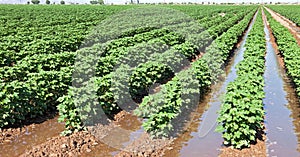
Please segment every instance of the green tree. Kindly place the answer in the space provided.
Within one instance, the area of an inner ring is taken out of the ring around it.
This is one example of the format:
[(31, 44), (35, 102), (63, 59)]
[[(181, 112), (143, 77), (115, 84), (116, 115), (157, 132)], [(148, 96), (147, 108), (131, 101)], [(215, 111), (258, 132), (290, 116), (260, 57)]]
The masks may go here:
[(98, 4), (98, 1), (94, 0), (89, 2), (91, 3), (89, 4)]
[(102, 5), (104, 4), (104, 0), (98, 0), (98, 3)]
[(100, 5), (104, 4), (104, 0), (93, 0), (89, 2), (91, 3), (89, 4), (102, 4)]
[(64, 5), (62, 4), (65, 4), (65, 1), (63, 0), (61, 0), (60, 3), (60, 4)]
[(39, 4), (40, 2), (40, 0), (31, 0), (31, 3), (35, 4)]
[(50, 0), (46, 0), (46, 4), (50, 4), (51, 3)]

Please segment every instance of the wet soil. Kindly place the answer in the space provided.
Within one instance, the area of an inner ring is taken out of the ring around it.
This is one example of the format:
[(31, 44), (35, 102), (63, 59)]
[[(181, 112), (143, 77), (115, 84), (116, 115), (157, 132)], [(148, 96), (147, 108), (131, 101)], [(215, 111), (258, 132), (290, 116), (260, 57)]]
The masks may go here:
[[(141, 120), (129, 113), (124, 111), (122, 111), (114, 116), (114, 120), (107, 125), (97, 124), (99, 125), (88, 127), (88, 131), (77, 132), (69, 136), (50, 135), (50, 137), (43, 140), (47, 142), (45, 142), (27, 147), (23, 150), (18, 152), (26, 152), (21, 154), (9, 155), (8, 156), (36, 157), (41, 156), (59, 156), (98, 156), (102, 157), (115, 156), (163, 156), (163, 152), (167, 149), (171, 149), (170, 146), (173, 139), (153, 139), (146, 133), (141, 129)], [(137, 131), (138, 135), (134, 136), (133, 137), (132, 133)], [(58, 133), (63, 130), (63, 126), (62, 129)]]
[(165, 156), (164, 154), (165, 150), (173, 149), (172, 148), (170, 145), (171, 140), (169, 139), (151, 139), (151, 137), (147, 134), (142, 134), (140, 138), (134, 141), (122, 151), (115, 156), (118, 157), (128, 157), (132, 156), (137, 157), (146, 157), (150, 156), (152, 157), (161, 156)]
[(91, 151), (91, 148), (95, 145), (97, 145), (97, 141), (89, 133), (85, 132), (79, 132), (72, 135), (64, 137), (60, 136), (60, 132), (64, 131), (64, 123), (57, 123), (57, 117), (56, 117), (39, 124), (33, 124), (19, 128), (15, 128), (7, 129), (3, 130), (1, 137), (3, 139), (3, 143), (0, 145), (0, 149), (4, 150), (6, 151), (1, 151), (0, 156), (3, 157), (26, 156), (30, 157), (43, 156), (77, 156), (84, 152)]
[[(231, 145), (230, 147), (222, 146), (221, 151), (219, 155), (219, 157), (263, 157), (267, 156), (266, 151), (266, 147), (265, 143), (266, 137), (264, 133), (260, 133), (259, 136), (260, 138), (257, 139), (256, 143), (252, 143), (250, 146), (250, 148), (236, 149), (234, 149)], [(237, 55), (236, 58), (240, 58), (239, 60), (242, 60), (243, 56), (242, 58), (238, 57), (243, 54), (243, 51), (245, 51), (244, 44), (245, 46), (245, 42), (244, 40), (241, 46), (243, 47), (239, 48), (243, 50), (238, 50), (238, 51), (238, 56)], [(231, 71), (236, 71), (235, 67), (234, 69), (231, 69)], [(237, 63), (233, 64), (236, 65)], [(230, 80), (233, 81), (233, 79)], [(242, 51), (242, 52), (239, 52), (240, 51)], [(235, 76), (236, 74), (233, 76)]]
[(267, 156), (266, 151), (266, 146), (264, 140), (265, 142), (266, 138), (264, 134), (262, 140), (257, 140), (257, 143), (250, 146), (250, 148), (246, 148), (239, 150), (241, 149), (235, 149), (232, 147), (226, 147), (221, 149), (221, 155), (220, 153), (219, 157), (265, 157)]
[[(172, 139), (165, 138), (161, 139), (157, 139), (151, 138), (149, 134), (145, 132), (141, 126), (142, 124), (142, 120), (128, 112), (123, 111), (116, 115), (115, 121), (105, 126), (100, 124), (89, 128), (89, 132), (96, 137), (98, 141), (100, 141), (113, 148), (115, 150), (109, 154), (119, 157), (124, 156), (163, 156), (164, 149), (170, 149), (170, 145), (172, 141)], [(88, 156), (99, 156), (102, 150), (98, 148), (89, 153), (85, 154)]]
[(296, 127), (298, 123), (295, 117), (291, 117), (291, 114), (299, 114), (299, 110), (295, 109), (291, 109), (291, 107), (299, 106), (298, 100), (288, 78), (285, 73), (283, 60), (278, 51), (276, 43), (274, 43), (274, 38), (266, 21), (264, 13), (263, 15), (265, 22), (265, 29), (267, 45), (266, 66), (266, 71), (264, 75), (266, 85), (264, 91), (265, 89), (266, 96), (263, 101), (264, 101), (266, 113), (265, 123), (266, 125), (266, 134), (267, 138), (266, 142), (267, 148), (267, 154), (270, 156), (299, 156), (300, 152), (297, 150), (299, 138), (297, 138), (296, 134), (300, 129)]
[[(174, 156), (172, 152), (178, 152), (181, 147), (176, 144), (172, 144), (174, 143), (173, 139), (151, 139), (148, 134), (143, 131), (143, 129), (135, 130), (132, 132), (128, 132), (122, 129), (118, 131), (111, 128), (105, 131), (101, 131), (100, 133), (96, 133), (100, 130), (104, 128), (103, 126), (98, 126), (94, 131), (95, 134), (101, 135), (105, 132), (111, 132), (109, 136), (110, 137), (108, 142), (112, 142), (108, 145), (114, 145), (113, 147), (120, 149), (121, 147), (121, 151), (113, 152), (117, 156)], [(187, 126), (195, 125), (199, 124), (199, 120), (204, 111), (208, 106), (202, 104), (198, 109), (191, 114), (187, 115), (187, 121), (185, 125), (184, 129), (183, 133), (176, 137), (176, 142), (179, 139), (185, 139), (184, 137), (190, 138), (187, 132), (189, 132), (188, 129), (193, 129)], [(209, 152), (216, 152), (215, 147), (211, 147), (211, 145), (203, 144), (195, 143), (197, 144), (191, 144), (196, 147), (200, 145), (203, 146), (203, 150), (208, 153)], [(212, 145), (216, 145), (215, 143), (220, 146), (222, 142), (222, 139), (220, 135), (218, 135), (216, 140), (209, 140)], [(124, 135), (123, 137), (119, 136), (119, 137), (116, 141), (112, 140), (114, 135), (120, 134), (122, 131)], [(128, 138), (132, 133), (136, 133), (140, 135), (133, 140)], [(197, 59), (201, 58), (204, 53), (202, 51), (196, 58), (191, 61), (197, 60)], [(125, 141), (130, 141), (131, 143), (129, 144)], [(213, 123), (212, 127), (216, 126)], [(196, 134), (195, 137), (199, 137)], [(197, 129), (195, 131), (197, 134)], [(104, 138), (100, 140), (105, 140)], [(194, 119), (198, 116), (198, 118)], [(112, 132), (117, 131), (114, 133)], [(200, 103), (206, 103), (205, 102)], [(219, 153), (215, 154), (216, 155)]]
[[(215, 147), (210, 147), (210, 143), (212, 144), (216, 144), (216, 141), (215, 139), (210, 141), (204, 145), (196, 142), (200, 142), (197, 140), (201, 140), (199, 133), (198, 134), (199, 125), (203, 120), (203, 115), (206, 110), (210, 107), (206, 104), (208, 104), (212, 96), (213, 90), (214, 89), (218, 88), (219, 84), (214, 86), (213, 85), (212, 90), (212, 91), (205, 96), (200, 104), (199, 104), (197, 109), (190, 114), (190, 122), (186, 124), (186, 130), (176, 138), (173, 140), (169, 148), (164, 151), (164, 156), (170, 157), (185, 156), (183, 155), (189, 156), (193, 156), (193, 150), (195, 150), (192, 146), (199, 148), (197, 149), (206, 150), (207, 151), (203, 151), (202, 154), (203, 155), (207, 153), (211, 155), (210, 153), (214, 153), (219, 150), (216, 150)], [(183, 147), (188, 147), (186, 146), (191, 146), (184, 150), (183, 151)], [(217, 141), (219, 141), (217, 144), (221, 145), (221, 141), (217, 140)], [(211, 132), (214, 133), (214, 131), (212, 128)], [(190, 140), (194, 138), (196, 140)]]
[(296, 39), (299, 46), (300, 44), (300, 27), (296, 25), (296, 24), (285, 17), (274, 11), (270, 9), (265, 7), (267, 11), (271, 14), (273, 18), (279, 22), (284, 26), (289, 29), (289, 30), (293, 35)]
[[(222, 147), (223, 140), (220, 133), (214, 132), (216, 125), (217, 112), (221, 104), (222, 96), (225, 92), (227, 84), (232, 81), (236, 78), (236, 71), (235, 67), (243, 58), (243, 53), (245, 50), (244, 46), (246, 41), (247, 35), (249, 31), (252, 26), (253, 22), (248, 24), (248, 28), (240, 39), (236, 46), (236, 48), (232, 54), (229, 60), (225, 70), (226, 74), (226, 78), (215, 85), (211, 87), (211, 90), (208, 95), (205, 96), (204, 101), (199, 104), (197, 110), (191, 114), (191, 122), (187, 128), (186, 132), (181, 135), (175, 139), (172, 145), (173, 148), (165, 152), (165, 156), (195, 156), (208, 157), (217, 156), (221, 152), (221, 156), (232, 156), (234, 151), (236, 156), (241, 156), (247, 153), (246, 155), (251, 156), (254, 154), (251, 152), (262, 152), (266, 150), (262, 145), (264, 145), (264, 141), (259, 141), (258, 144), (252, 146), (251, 149), (247, 149), (242, 151), (235, 151), (230, 148)], [(261, 155), (263, 153), (256, 153), (257, 155)], [(255, 15), (253, 19), (255, 19)]]
[(12, 126), (8, 126), (1, 129), (0, 127), (0, 145), (6, 143), (10, 143), (16, 139), (18, 137), (27, 134), (32, 131), (35, 130), (36, 126), (36, 124), (40, 124), (43, 123), (48, 120), (57, 117), (57, 113), (53, 111), (53, 112), (46, 113), (43, 117), (39, 117), (32, 119), (26, 119), (22, 125), (20, 124), (16, 124)]
[(87, 132), (81, 131), (83, 132), (78, 132), (66, 137), (58, 136), (52, 138), (46, 142), (36, 146), (22, 154), (21, 157), (34, 157), (47, 156), (51, 157), (72, 156), (78, 156), (85, 152), (90, 152), (93, 146), (98, 145), (97, 139)]
[[(64, 130), (64, 126), (62, 126), (62, 130), (61, 130), (55, 135), (50, 136), (50, 138), (47, 138), (44, 142), (40, 144), (36, 144), (35, 146), (27, 148), (27, 150), (20, 156), (34, 156), (32, 157), (39, 156), (87, 156), (83, 154), (86, 154), (97, 148), (101, 148), (101, 154), (97, 155), (98, 156), (111, 156), (109, 152), (115, 151), (114, 149), (108, 146), (104, 143), (100, 141), (93, 135), (92, 135), (90, 131), (85, 131), (77, 132), (69, 136), (60, 136), (59, 133)], [(111, 123), (109, 126), (111, 126), (125, 118), (125, 113), (123, 112), (119, 112), (121, 113), (115, 115), (115, 123)], [(57, 119), (55, 119), (56, 124), (57, 123)]]
[[(182, 146), (174, 145), (174, 139), (151, 139), (151, 137), (141, 129), (141, 120), (124, 111), (123, 111), (115, 115), (115, 120), (107, 125), (99, 125), (89, 128), (89, 131), (81, 132), (76, 133), (70, 136), (62, 137), (58, 135), (52, 135), (41, 143), (29, 147), (25, 147), (26, 152), (20, 156), (101, 156), (102, 157), (109, 156), (177, 156)], [(264, 141), (267, 138), (263, 134), (263, 140), (258, 140), (257, 143), (249, 148), (240, 150), (234, 149), (230, 147), (222, 147), (220, 156), (238, 156), (236, 157), (245, 156), (257, 156), (261, 157), (266, 156), (266, 145)], [(1, 130), (0, 140), (0, 144), (12, 143), (13, 140), (21, 135), (24, 135), (33, 132), (29, 129), (35, 130), (36, 124), (32, 124), (25, 127)], [(194, 117), (190, 125), (195, 125), (195, 127), (191, 127), (185, 131), (187, 132), (197, 131), (197, 126), (201, 120), (200, 118), (207, 107), (203, 105), (192, 114)], [(185, 133), (179, 136), (186, 141), (192, 137), (189, 133)], [(292, 117), (298, 117), (298, 123), (299, 121), (299, 115), (296, 111)], [(290, 107), (294, 110), (300, 110), (299, 107), (295, 109), (295, 105)], [(138, 135), (132, 136), (133, 132), (138, 133)], [(58, 131), (59, 132), (63, 130), (63, 124), (62, 126), (62, 130)], [(9, 155), (12, 156), (18, 156), (20, 155)], [(282, 66), (284, 66), (282, 58)], [(208, 101), (207, 97), (204, 101)], [(112, 139), (118, 140), (116, 142)], [(297, 125), (297, 122), (293, 123)], [(298, 140), (300, 135), (298, 134)], [(6, 155), (0, 155), (1, 157)]]
[[(54, 136), (56, 136), (60, 134), (60, 132), (64, 130), (64, 124), (62, 123), (58, 123), (57, 120), (57, 116), (53, 118), (54, 114), (48, 114), (50, 115), (45, 115), (45, 117), (35, 119), (35, 120), (30, 119), (25, 123), (28, 125), (20, 126), (15, 126), (11, 128), (1, 129), (0, 130), (0, 149), (6, 151), (0, 151), (0, 156), (3, 157), (7, 156), (8, 157), (18, 156), (23, 153), (24, 153), (26, 149), (30, 149), (34, 146), (40, 144)], [(47, 118), (51, 118), (52, 119), (47, 119)]]
[[(274, 156), (299, 156), (300, 149), (299, 145), (300, 133), (299, 135), (300, 127), (299, 121), (300, 119), (300, 108), (299, 101), (296, 96), (292, 85), (290, 79), (286, 75), (284, 69), (284, 61), (282, 56), (278, 50), (278, 47), (272, 34), (271, 30), (267, 21), (265, 22), (267, 31), (265, 29), (265, 32), (271, 35), (267, 35), (268, 44), (267, 53), (266, 58), (267, 56), (266, 66), (272, 71), (273, 75), (264, 74), (268, 77), (266, 81), (266, 86), (270, 86), (265, 88), (266, 92), (266, 98), (264, 99), (266, 114), (265, 121), (266, 131), (265, 129), (266, 135), (262, 133), (262, 140), (257, 140), (257, 144), (252, 144), (250, 148), (245, 148), (241, 150), (230, 147), (222, 147), (220, 157), (250, 157), (257, 156), (255, 157)], [(279, 78), (275, 77), (275, 71), (277, 70)], [(269, 68), (277, 68), (273, 70)], [(264, 13), (263, 15), (264, 19), (265, 17)], [(275, 57), (269, 57), (273, 55)]]

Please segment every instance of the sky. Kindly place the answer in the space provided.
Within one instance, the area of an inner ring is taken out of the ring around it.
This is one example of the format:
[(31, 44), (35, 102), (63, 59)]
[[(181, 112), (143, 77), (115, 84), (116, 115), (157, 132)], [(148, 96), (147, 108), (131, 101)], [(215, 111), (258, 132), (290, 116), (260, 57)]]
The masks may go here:
[[(296, 2), (300, 2), (300, 0), (287, 0), (289, 1), (283, 0), (140, 0), (141, 3), (148, 3), (169, 2), (196, 2), (200, 3), (202, 2), (206, 2), (211, 1), (209, 2), (227, 3), (232, 3), (251, 2), (255, 3), (260, 2), (274, 2), (272, 3), (279, 2), (292, 2), (292, 3)], [(30, 0), (0, 0), (0, 4), (19, 4), (17, 3), (26, 4), (27, 2), (28, 1), (32, 1)], [(130, 0), (104, 0), (105, 3), (108, 4), (112, 3), (117, 4), (123, 4), (126, 2), (130, 2)], [(65, 0), (66, 3), (70, 3), (70, 2), (83, 4), (88, 3), (89, 5), (90, 0)], [(57, 4), (61, 1), (59, 0), (50, 0), (52, 2), (56, 2)], [(42, 2), (40, 3), (45, 3), (46, 0), (39, 0)]]

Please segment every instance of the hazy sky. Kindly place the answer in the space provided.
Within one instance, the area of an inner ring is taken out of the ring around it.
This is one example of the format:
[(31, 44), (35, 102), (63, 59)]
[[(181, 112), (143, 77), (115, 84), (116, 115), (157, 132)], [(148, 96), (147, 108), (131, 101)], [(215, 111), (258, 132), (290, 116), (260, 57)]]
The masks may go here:
[[(194, 2), (206, 2), (208, 1), (213, 2), (226, 3), (231, 2), (229, 3), (244, 2), (253, 2), (255, 3), (264, 1), (262, 2), (287, 2), (286, 0), (140, 0), (141, 3), (145, 3), (148, 2), (152, 3), (157, 2)], [(20, 3), (24, 4), (28, 1), (32, 1), (30, 0), (0, 0), (0, 3), (14, 3), (12, 4)], [(130, 0), (104, 0), (105, 3), (109, 3), (120, 4), (127, 2), (130, 2)], [(89, 0), (65, 0), (66, 3), (71, 2), (85, 4), (83, 3), (88, 3), (91, 1)], [(300, 0), (288, 0), (288, 2), (297, 2), (299, 1), (300, 3)], [(59, 0), (51, 0), (49, 1), (58, 3), (61, 1)], [(41, 0), (41, 3), (45, 3), (46, 0)], [(135, 1), (137, 0), (133, 0)]]

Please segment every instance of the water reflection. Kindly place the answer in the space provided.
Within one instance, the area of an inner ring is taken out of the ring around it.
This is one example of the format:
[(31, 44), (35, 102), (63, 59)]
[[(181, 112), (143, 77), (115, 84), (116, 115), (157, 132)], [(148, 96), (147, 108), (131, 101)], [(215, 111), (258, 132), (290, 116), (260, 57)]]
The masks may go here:
[(0, 144), (0, 155), (2, 157), (11, 157), (18, 156), (25, 152), (26, 149), (31, 149), (32, 147), (47, 141), (47, 139), (52, 137), (57, 136), (64, 130), (64, 124), (62, 123), (58, 123), (57, 120), (57, 116), (56, 118), (50, 119), (40, 124), (35, 124), (34, 127), (24, 128), (26, 129), (25, 133), (20, 135), (14, 139), (14, 140), (9, 143)]
[(299, 148), (298, 144), (299, 134), (297, 139), (295, 131), (299, 133), (299, 106), (299, 102), (295, 95), (295, 92), (289, 82), (289, 79), (285, 75), (283, 68), (279, 64), (276, 54), (277, 53), (275, 49), (272, 44), (271, 40), (275, 41), (271, 36), (266, 24), (264, 31), (265, 31), (267, 43), (266, 63), (266, 70), (264, 75), (265, 81), (265, 87), (264, 89), (266, 97), (263, 100), (265, 106), (266, 114), (265, 118), (267, 141), (266, 140), (267, 148), (267, 152), (269, 156), (276, 156), (281, 157), (289, 156), (293, 157), (300, 156)]
[(204, 102), (200, 103), (196, 113), (193, 113), (192, 123), (188, 126), (188, 130), (182, 135), (175, 140), (174, 145), (174, 149), (166, 152), (166, 156), (184, 156), (182, 157), (190, 156), (194, 156), (209, 157), (216, 156), (220, 153), (220, 149), (222, 146), (223, 139), (221, 134), (214, 131), (216, 127), (216, 120), (218, 116), (217, 110), (219, 111), (222, 102), (222, 98), (226, 91), (226, 88), (229, 82), (233, 81), (237, 76), (235, 67), (243, 58), (243, 54), (246, 49), (245, 48), (246, 39), (253, 25), (257, 15), (256, 13), (247, 30), (241, 41), (240, 46), (234, 52), (235, 56), (233, 58), (229, 63), (226, 70), (226, 76), (225, 80), (220, 82), (212, 87), (212, 92), (205, 98)]

